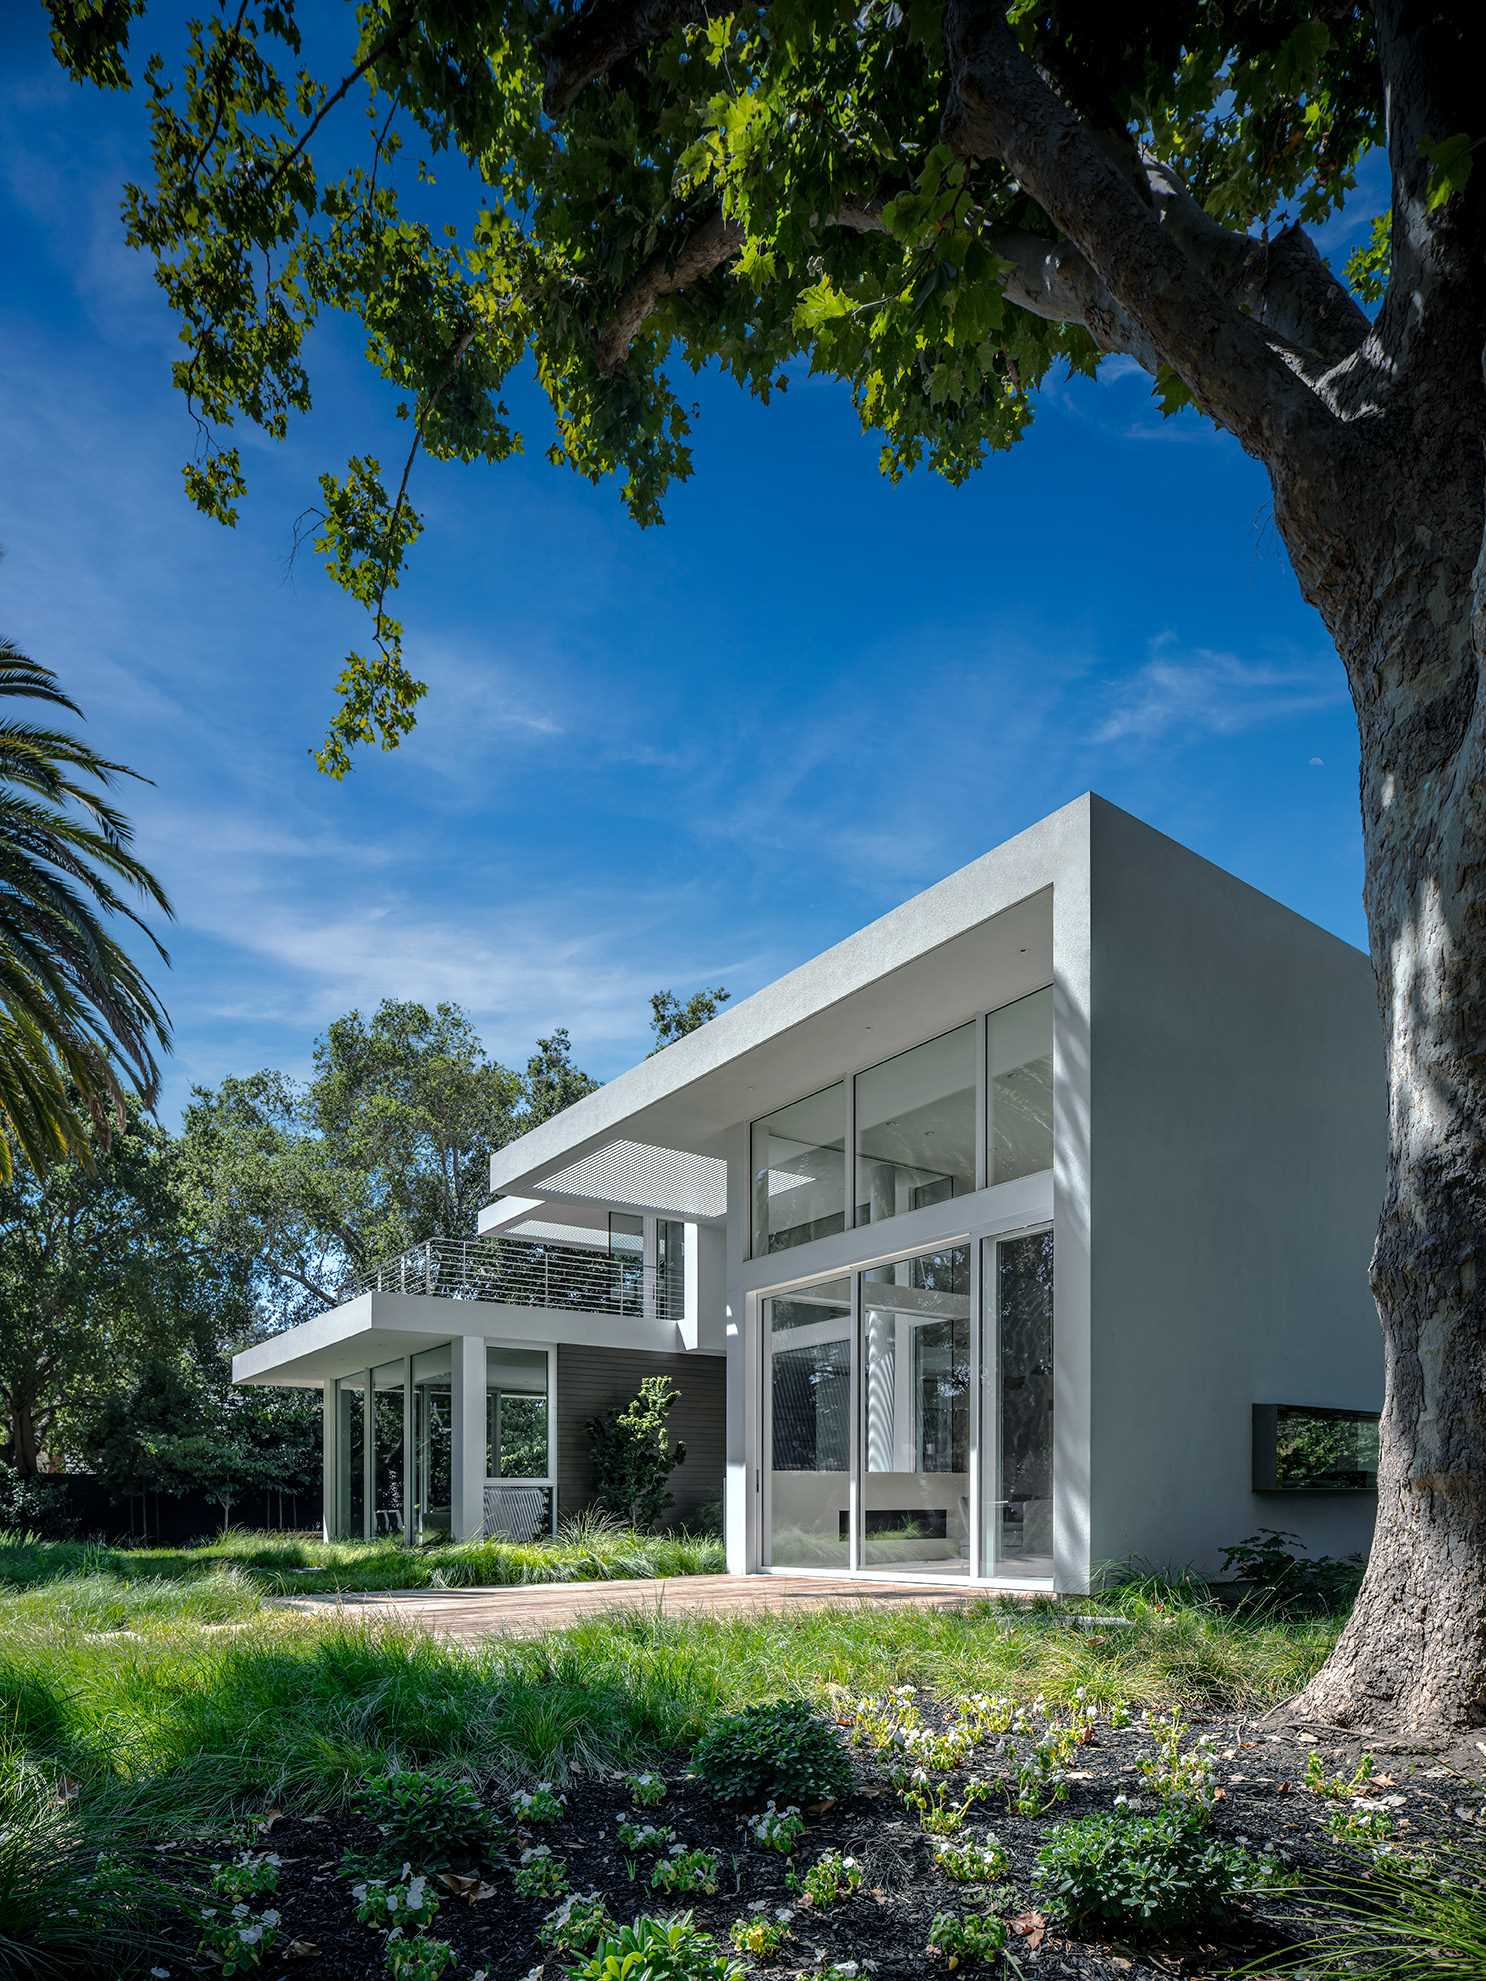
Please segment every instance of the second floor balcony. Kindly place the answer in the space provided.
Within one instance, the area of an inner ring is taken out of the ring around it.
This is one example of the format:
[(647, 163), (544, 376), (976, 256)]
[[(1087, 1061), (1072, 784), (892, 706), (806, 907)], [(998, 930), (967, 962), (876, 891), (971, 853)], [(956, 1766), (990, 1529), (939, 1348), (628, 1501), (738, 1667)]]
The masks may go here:
[(684, 1276), (678, 1267), (656, 1269), (634, 1256), (589, 1247), (560, 1245), (494, 1236), (471, 1239), (438, 1238), (425, 1241), (382, 1263), (347, 1279), (338, 1291), (343, 1302), (368, 1293), (428, 1296), (605, 1315), (680, 1320), (684, 1303)]

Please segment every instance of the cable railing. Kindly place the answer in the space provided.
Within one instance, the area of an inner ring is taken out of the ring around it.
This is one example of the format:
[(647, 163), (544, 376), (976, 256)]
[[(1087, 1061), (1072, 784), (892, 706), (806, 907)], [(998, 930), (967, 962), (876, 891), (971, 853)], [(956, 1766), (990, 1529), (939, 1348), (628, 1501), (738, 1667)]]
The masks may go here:
[(680, 1275), (644, 1266), (640, 1260), (595, 1249), (486, 1237), (472, 1240), (441, 1238), (425, 1241), (363, 1273), (352, 1275), (338, 1290), (342, 1303), (367, 1292), (421, 1295), (620, 1316), (680, 1317), (682, 1305)]

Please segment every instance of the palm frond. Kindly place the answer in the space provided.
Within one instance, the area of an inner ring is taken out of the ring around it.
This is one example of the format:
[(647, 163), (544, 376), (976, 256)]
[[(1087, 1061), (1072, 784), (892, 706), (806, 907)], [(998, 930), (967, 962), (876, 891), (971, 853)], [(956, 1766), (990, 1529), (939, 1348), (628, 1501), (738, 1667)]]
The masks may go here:
[[(139, 966), (110, 930), (111, 921), (134, 926), (167, 964), (169, 956), (130, 897), (171, 917), (171, 904), (160, 882), (131, 850), (133, 826), (106, 794), (117, 778), (138, 776), (65, 731), (9, 716), (0, 707), (0, 1181), (8, 1181), (18, 1152), (34, 1170), (69, 1152), (86, 1157), (90, 1144), (122, 1123), (128, 1093), (152, 1106), (159, 1090), (159, 1055), (171, 1049), (169, 1018)], [(52, 672), (0, 637), (0, 697), (40, 702), (82, 715)]]

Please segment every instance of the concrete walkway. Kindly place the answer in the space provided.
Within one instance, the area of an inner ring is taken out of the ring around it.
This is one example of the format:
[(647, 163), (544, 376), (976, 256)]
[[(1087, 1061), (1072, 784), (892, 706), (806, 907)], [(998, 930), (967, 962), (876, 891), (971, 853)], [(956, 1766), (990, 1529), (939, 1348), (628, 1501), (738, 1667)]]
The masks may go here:
[(274, 1599), (277, 1605), (311, 1615), (342, 1613), (409, 1624), (471, 1643), (492, 1634), (538, 1635), (604, 1612), (729, 1615), (907, 1604), (928, 1608), (959, 1608), (984, 1593), (919, 1582), (865, 1582), (846, 1579), (773, 1575), (739, 1576), (720, 1574), (644, 1580), (299, 1595)]

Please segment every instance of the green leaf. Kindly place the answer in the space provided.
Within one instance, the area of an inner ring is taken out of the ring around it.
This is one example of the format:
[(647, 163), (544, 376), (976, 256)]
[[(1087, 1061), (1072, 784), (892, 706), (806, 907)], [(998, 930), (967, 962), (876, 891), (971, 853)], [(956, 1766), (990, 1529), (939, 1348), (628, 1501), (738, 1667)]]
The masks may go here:
[(1458, 132), (1439, 141), (1425, 139), (1421, 148), (1431, 167), (1429, 178), (1428, 211), (1440, 210), (1456, 193), (1463, 191), (1470, 178), (1473, 165), (1473, 142), (1468, 133)]

